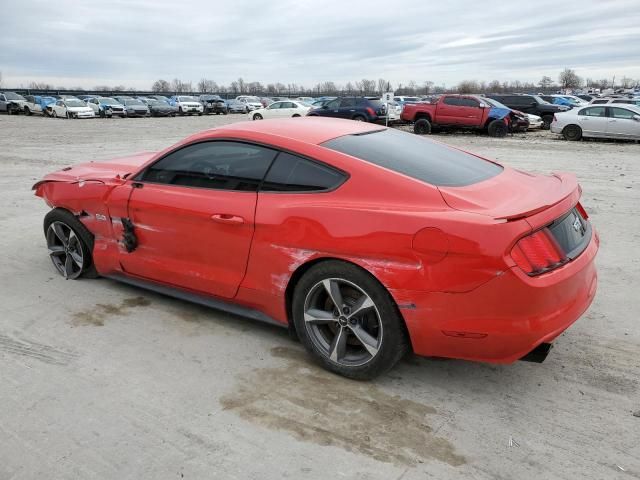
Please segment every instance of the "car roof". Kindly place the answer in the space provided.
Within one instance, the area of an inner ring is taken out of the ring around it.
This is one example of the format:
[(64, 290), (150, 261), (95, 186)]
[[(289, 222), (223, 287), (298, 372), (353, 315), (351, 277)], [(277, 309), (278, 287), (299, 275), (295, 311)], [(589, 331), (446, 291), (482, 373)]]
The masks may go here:
[(239, 136), (254, 133), (280, 137), (317, 145), (332, 139), (346, 135), (360, 134), (387, 129), (383, 126), (375, 125), (364, 122), (356, 122), (351, 120), (317, 117), (305, 117), (301, 118), (276, 119), (264, 121), (250, 121), (230, 124), (197, 134), (200, 139), (204, 139), (220, 132), (226, 132)]

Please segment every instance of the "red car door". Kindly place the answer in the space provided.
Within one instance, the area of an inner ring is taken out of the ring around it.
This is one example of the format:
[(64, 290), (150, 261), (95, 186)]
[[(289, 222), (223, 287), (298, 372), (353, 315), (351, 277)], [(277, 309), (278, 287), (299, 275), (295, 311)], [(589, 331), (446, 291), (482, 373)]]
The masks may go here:
[(129, 274), (195, 291), (227, 298), (234, 297), (244, 276), (254, 230), (254, 219), (257, 197), (257, 188), (277, 152), (258, 146), (236, 142), (222, 141), (209, 141), (189, 145), (167, 154), (135, 177), (128, 205), (128, 216), (133, 225), (138, 244), (132, 252), (122, 253), (121, 262), (124, 271)]
[(459, 110), (459, 115), (460, 117), (459, 124), (472, 127), (478, 127), (482, 124), (483, 110), (480, 106), (480, 102), (476, 99), (471, 97), (462, 97), (458, 99), (460, 103)]

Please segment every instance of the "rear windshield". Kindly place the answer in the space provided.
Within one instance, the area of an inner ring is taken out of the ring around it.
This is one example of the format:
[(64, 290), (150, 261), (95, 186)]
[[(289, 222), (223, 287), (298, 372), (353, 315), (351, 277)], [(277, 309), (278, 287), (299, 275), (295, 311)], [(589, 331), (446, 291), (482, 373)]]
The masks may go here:
[(348, 135), (336, 138), (323, 143), (324, 147), (343, 153), (403, 174), (435, 186), (467, 186), (494, 177), (503, 171), (501, 166), (480, 158), (425, 139), (417, 135), (399, 131), (394, 129), (385, 129), (362, 134)]

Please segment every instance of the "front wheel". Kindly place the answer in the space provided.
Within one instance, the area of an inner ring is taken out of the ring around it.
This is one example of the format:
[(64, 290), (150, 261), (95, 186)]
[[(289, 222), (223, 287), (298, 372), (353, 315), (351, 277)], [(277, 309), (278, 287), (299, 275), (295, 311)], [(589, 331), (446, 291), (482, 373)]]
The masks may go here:
[(543, 122), (541, 128), (545, 130), (549, 130), (550, 128), (550, 126), (553, 120), (553, 116), (549, 115), (542, 117)]
[(67, 210), (58, 208), (51, 210), (44, 218), (44, 230), (49, 256), (58, 272), (66, 279), (74, 279), (84, 276), (88, 278), (94, 278), (98, 276), (92, 261), (93, 236), (75, 216)]
[(568, 125), (563, 129), (562, 133), (564, 138), (569, 141), (579, 141), (582, 137), (582, 132), (581, 128), (577, 125)]
[(253, 120), (262, 120), (263, 118), (261, 114), (256, 113), (256, 114), (253, 115)]
[(324, 368), (341, 375), (355, 379), (371, 379), (391, 369), (408, 350), (408, 338), (403, 320), (392, 298), (384, 287), (369, 273), (350, 263), (330, 260), (320, 263), (310, 268), (295, 287), (292, 310), (295, 327), (302, 344)]
[(53, 110), (52, 115), (53, 118), (57, 118), (58, 116), (56, 110)]
[(488, 126), (488, 132), (489, 136), (498, 138), (502, 138), (506, 136), (508, 132), (508, 127), (504, 121), (505, 120), (497, 119), (490, 122)]

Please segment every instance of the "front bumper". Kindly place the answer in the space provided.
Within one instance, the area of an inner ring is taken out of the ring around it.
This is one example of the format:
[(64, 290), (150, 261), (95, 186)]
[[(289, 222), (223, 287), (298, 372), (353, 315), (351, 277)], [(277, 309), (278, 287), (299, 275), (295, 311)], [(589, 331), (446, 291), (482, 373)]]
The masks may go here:
[(597, 274), (594, 259), (600, 242), (594, 228), (590, 243), (581, 255), (566, 265), (548, 273), (535, 277), (529, 277), (517, 267), (512, 268), (472, 291), (461, 293), (423, 292), (396, 290), (391, 291), (404, 317), (415, 353), (424, 356), (446, 357), (497, 363), (511, 363), (523, 357), (543, 343), (550, 343), (580, 317), (587, 309), (595, 297), (597, 285)]

